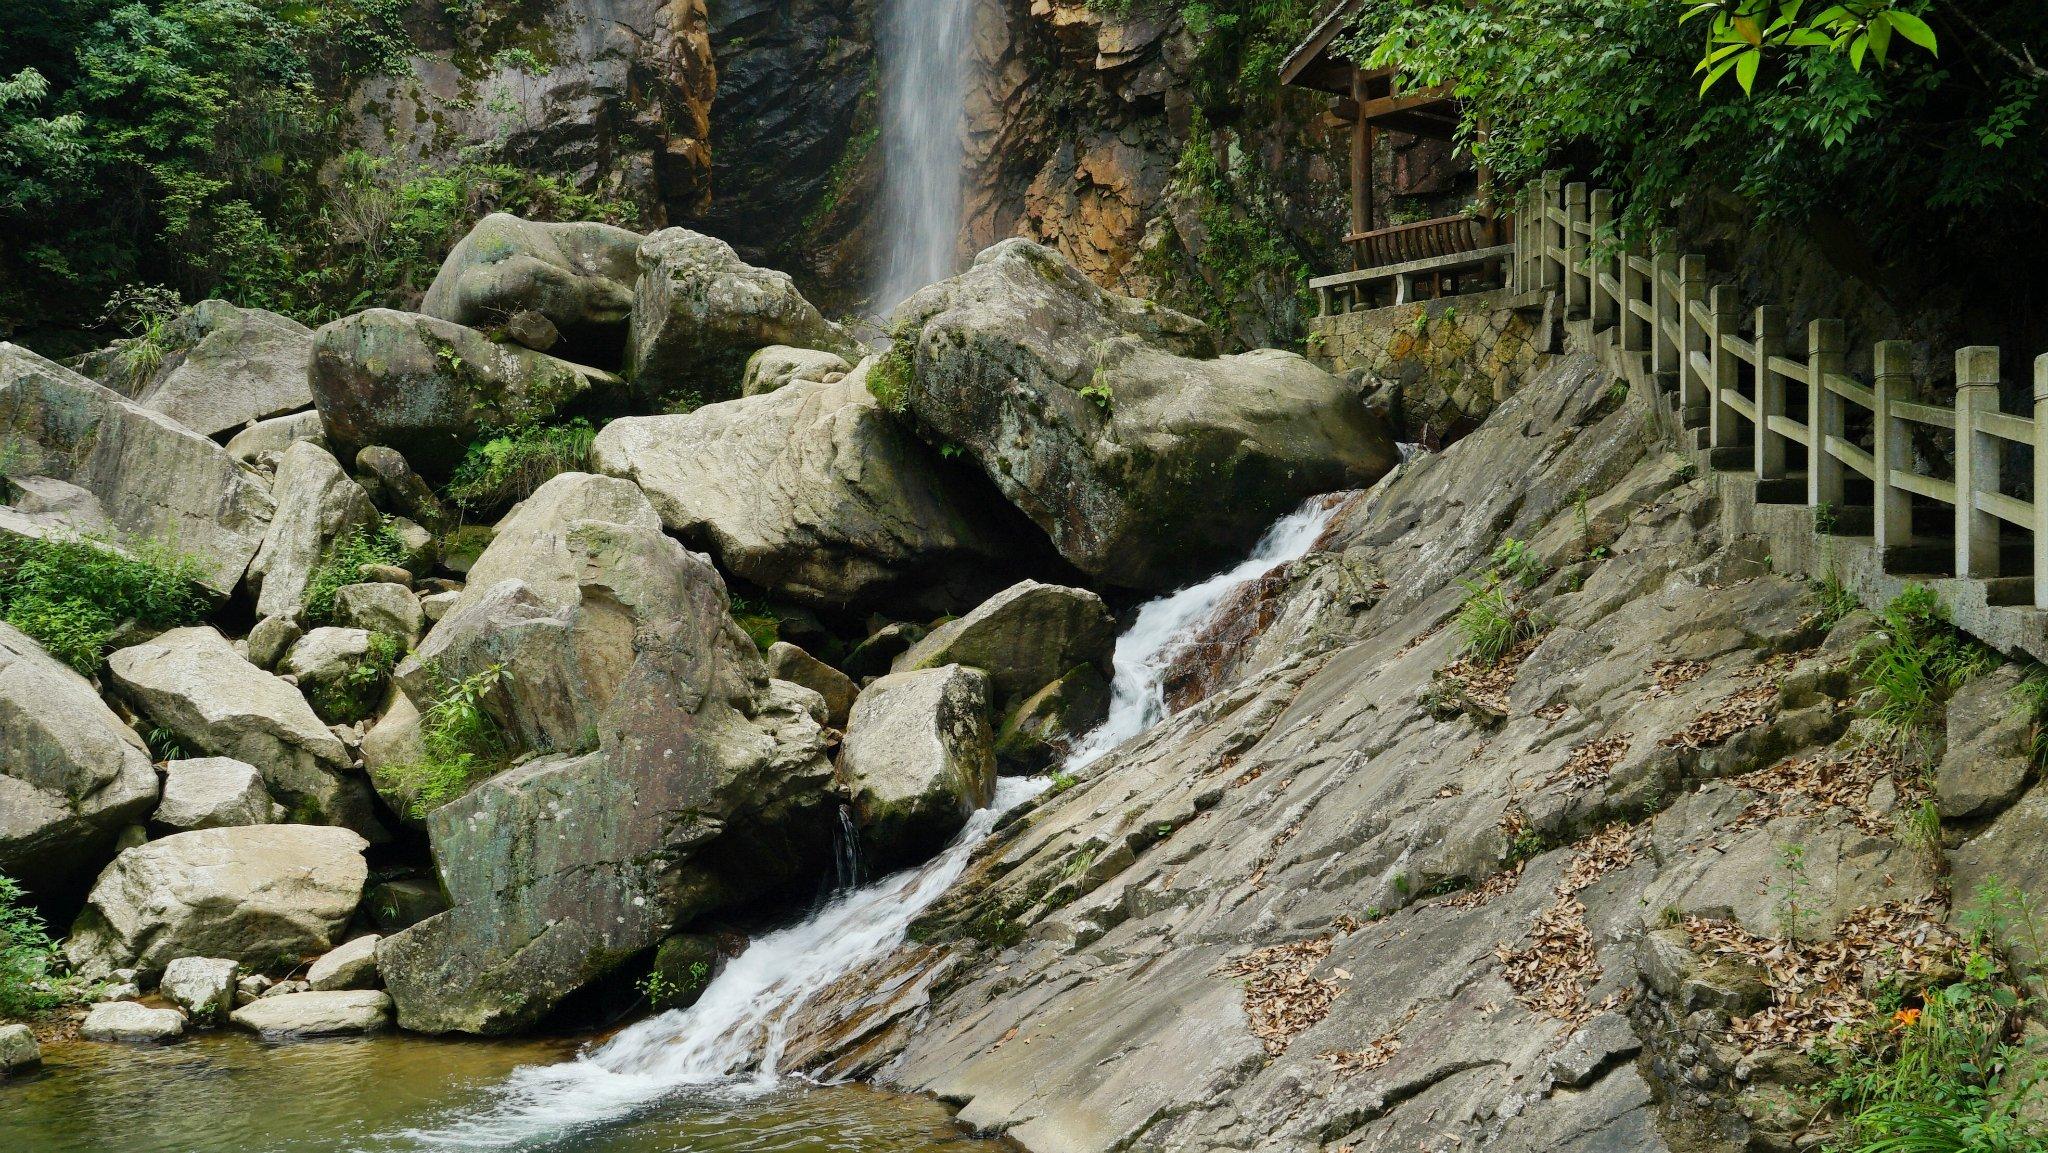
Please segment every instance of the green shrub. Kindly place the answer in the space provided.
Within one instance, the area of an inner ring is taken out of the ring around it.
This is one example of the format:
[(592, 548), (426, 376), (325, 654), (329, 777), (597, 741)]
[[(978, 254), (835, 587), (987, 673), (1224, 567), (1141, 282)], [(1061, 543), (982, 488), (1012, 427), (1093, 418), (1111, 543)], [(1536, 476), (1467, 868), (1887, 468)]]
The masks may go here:
[(1513, 580), (1524, 588), (1534, 588), (1542, 582), (1546, 572), (1527, 542), (1508, 536), (1497, 546), (1492, 555), (1492, 563), (1497, 573), (1504, 578)]
[(374, 716), (384, 697), (391, 673), (405, 652), (404, 641), (396, 636), (380, 632), (371, 634), (368, 652), (339, 679), (311, 687), (306, 695), (319, 716), (332, 723), (349, 724)]
[(868, 390), (886, 411), (901, 416), (908, 411), (908, 397), (914, 374), (914, 363), (912, 349), (914, 338), (913, 334), (898, 332), (892, 345), (871, 367), (866, 378)]
[(200, 570), (195, 562), (166, 548), (144, 547), (129, 558), (87, 541), (0, 536), (0, 617), (39, 642), (54, 656), (88, 677), (98, 672), (108, 643), (128, 620), (159, 629), (194, 623), (203, 617), (208, 606), (199, 588)]
[(399, 565), (405, 556), (405, 548), (386, 520), (381, 519), (377, 525), (367, 530), (356, 530), (336, 540), (309, 579), (305, 594), (305, 611), (307, 619), (314, 624), (323, 624), (331, 619), (334, 607), (334, 596), (342, 586), (360, 582), (362, 569), (368, 565)]
[(404, 795), (407, 814), (421, 820), (435, 809), (463, 795), (476, 782), (502, 770), (513, 753), (509, 739), (484, 704), (503, 677), (503, 668), (495, 666), (468, 677), (444, 683), (435, 701), (422, 713), (420, 729), (421, 758), (387, 769), (388, 787)]
[(60, 955), (40, 916), (28, 903), (16, 880), (0, 873), (0, 1018), (18, 1018), (40, 1015), (83, 997), (83, 982), (61, 975)]
[(1878, 698), (1872, 717), (1897, 740), (1940, 728), (1944, 720), (1943, 707), (1948, 695), (1965, 681), (1998, 665), (1998, 656), (1983, 645), (1957, 632), (1948, 622), (1947, 611), (1931, 588), (1912, 585), (1887, 605), (1882, 615), (1885, 641), (1870, 652), (1861, 673)]
[(467, 513), (483, 515), (494, 514), (523, 499), (557, 474), (587, 470), (596, 433), (588, 421), (580, 418), (561, 425), (523, 425), (470, 445), (447, 486), (446, 495)]

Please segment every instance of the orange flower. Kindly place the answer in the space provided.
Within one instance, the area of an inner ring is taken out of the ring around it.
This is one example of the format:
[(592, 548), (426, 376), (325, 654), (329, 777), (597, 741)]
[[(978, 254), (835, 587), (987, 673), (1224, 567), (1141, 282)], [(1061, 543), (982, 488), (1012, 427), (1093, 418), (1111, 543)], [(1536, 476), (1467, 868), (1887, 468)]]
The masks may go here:
[(1921, 1014), (1920, 1008), (1905, 1008), (1895, 1012), (1892, 1017), (1893, 1027), (1896, 1031), (1913, 1027), (1918, 1024)]

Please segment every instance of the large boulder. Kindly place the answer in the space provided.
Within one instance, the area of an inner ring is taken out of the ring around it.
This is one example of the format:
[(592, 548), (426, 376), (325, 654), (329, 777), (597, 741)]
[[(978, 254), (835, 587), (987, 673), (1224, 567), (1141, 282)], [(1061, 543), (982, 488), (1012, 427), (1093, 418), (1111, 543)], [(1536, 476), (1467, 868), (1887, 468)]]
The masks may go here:
[(611, 374), (511, 345), (498, 344), (474, 329), (432, 317), (375, 308), (329, 323), (315, 332), (311, 390), (331, 439), (346, 457), (374, 444), (397, 450), (424, 478), (437, 483), (450, 476), (468, 444), (484, 431), (547, 419), (571, 408), (603, 407), (622, 398), (621, 382)]
[(183, 348), (169, 354), (134, 395), (135, 401), (211, 438), (257, 421), (308, 410), (313, 404), (308, 379), (313, 332), (292, 319), (260, 309), (243, 308), (212, 298), (191, 307), (171, 325), (171, 336)]
[(273, 502), (265, 484), (209, 438), (27, 350), (0, 341), (0, 441), (11, 445), (10, 474), (39, 475), (67, 482), (93, 494), (122, 543), (167, 542), (197, 562), (204, 585), (223, 596), (233, 592), (255, 554), (272, 516)]
[(1122, 587), (1162, 589), (1241, 557), (1272, 522), (1314, 493), (1368, 485), (1397, 464), (1396, 447), (1384, 427), (1339, 380), (1297, 355), (1268, 349), (1217, 358), (1215, 337), (1192, 317), (1103, 292), (1058, 253), (1018, 238), (983, 252), (968, 273), (922, 290), (900, 306), (893, 321), (899, 342), (868, 377), (883, 402), (913, 420), (930, 442), (957, 445), (1082, 571)]
[(995, 707), (1001, 711), (1084, 665), (1108, 676), (1116, 637), (1116, 621), (1100, 597), (1089, 590), (1024, 580), (997, 594), (965, 615), (937, 627), (893, 662), (892, 671), (901, 672), (957, 664), (982, 669), (990, 678)]
[(324, 448), (326, 444), (325, 424), (316, 409), (256, 422), (245, 427), (226, 442), (226, 452), (238, 462), (271, 473), (286, 448), (299, 441), (310, 441)]
[(747, 360), (741, 391), (743, 396), (753, 396), (774, 391), (795, 380), (824, 382), (827, 376), (836, 373), (842, 376), (850, 372), (853, 366), (843, 357), (832, 352), (775, 345), (758, 350)]
[(108, 667), (115, 692), (153, 723), (170, 731), (187, 751), (236, 759), (257, 767), (273, 797), (286, 807), (293, 820), (345, 825), (375, 839), (383, 836), (365, 780), (350, 770), (350, 754), (294, 686), (248, 662), (215, 628), (200, 626), (167, 631), (149, 642), (116, 651), (109, 657)]
[(764, 654), (771, 677), (798, 685), (817, 693), (824, 702), (827, 710), (827, 723), (830, 727), (843, 730), (859, 693), (859, 686), (843, 672), (818, 659), (797, 645), (784, 641), (776, 641)]
[(667, 228), (645, 238), (638, 252), (639, 269), (629, 335), (627, 369), (641, 395), (655, 395), (698, 382), (710, 383), (712, 394), (731, 395), (741, 383), (747, 358), (770, 345), (788, 345), (851, 354), (854, 344), (803, 297), (787, 274), (747, 264), (722, 240), (683, 228)]
[(1015, 519), (973, 474), (953, 468), (881, 410), (857, 373), (836, 385), (797, 381), (769, 394), (706, 406), (686, 415), (613, 420), (596, 438), (592, 454), (596, 469), (640, 484), (670, 529), (711, 553), (726, 571), (797, 601), (825, 606), (974, 601), (1038, 551), (1019, 541), (1038, 534)]
[(146, 975), (160, 973), (171, 960), (194, 956), (227, 959), (259, 971), (296, 966), (302, 958), (326, 952), (338, 938), (359, 904), (367, 877), (363, 838), (348, 830), (321, 826), (265, 825), (181, 833), (126, 850), (100, 875), (63, 948), (75, 970), (100, 979), (115, 969), (134, 968)]
[(37, 891), (82, 890), (106, 859), (118, 831), (146, 816), (157, 795), (157, 779), (143, 742), (102, 700), (91, 684), (13, 627), (0, 622), (0, 873), (17, 878)]
[(229, 1018), (236, 1024), (270, 1038), (282, 1038), (371, 1033), (389, 1028), (391, 1021), (391, 1000), (386, 994), (373, 990), (304, 991), (260, 998), (234, 1011)]
[(887, 675), (864, 688), (852, 711), (838, 765), (865, 846), (882, 869), (913, 862), (932, 854), (957, 832), (973, 812), (993, 799), (995, 773), (987, 675), (978, 670), (955, 665)]
[(723, 582), (707, 560), (664, 535), (658, 518), (634, 485), (609, 478), (570, 473), (547, 482), (507, 520), (476, 565), (462, 598), (398, 671), (412, 700), (432, 699), (437, 681), (500, 669), (485, 703), (517, 752), (541, 754), (483, 782), (426, 817), (434, 858), (452, 908), (379, 942), (379, 967), (406, 1029), (500, 1034), (533, 1023), (573, 993), (699, 915), (809, 874), (829, 849), (831, 769), (813, 706), (770, 682), (754, 644), (730, 617)]
[(205, 757), (166, 761), (162, 800), (151, 819), (156, 823), (180, 831), (275, 823), (283, 819), (284, 810), (272, 800), (256, 768), (229, 757)]
[(256, 591), (256, 610), (259, 617), (298, 618), (313, 574), (337, 541), (375, 526), (378, 514), (367, 492), (348, 475), (333, 456), (311, 440), (291, 442), (279, 458), (272, 488), (276, 506), (269, 528), (249, 568), (249, 581)]
[(626, 326), (632, 312), (640, 234), (599, 222), (551, 223), (529, 221), (506, 213), (493, 213), (477, 223), (449, 254), (419, 307), (422, 313), (474, 328), (501, 326), (518, 313), (535, 312), (546, 318), (565, 340), (565, 353), (584, 363), (614, 363), (623, 350)]

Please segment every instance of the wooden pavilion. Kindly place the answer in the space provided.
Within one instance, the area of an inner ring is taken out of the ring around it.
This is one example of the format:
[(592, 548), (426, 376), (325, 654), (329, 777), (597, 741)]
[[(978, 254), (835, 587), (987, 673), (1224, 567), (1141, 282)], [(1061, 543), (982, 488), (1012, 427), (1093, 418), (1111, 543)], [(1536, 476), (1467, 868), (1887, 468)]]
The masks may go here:
[(1448, 85), (1409, 89), (1397, 68), (1365, 69), (1332, 50), (1366, 0), (1338, 0), (1281, 65), (1281, 83), (1337, 96), (1333, 116), (1351, 125), (1350, 163), (1351, 221), (1346, 243), (1352, 254), (1352, 271), (1313, 280), (1326, 312), (1372, 306), (1391, 293), (1391, 303), (1403, 303), (1425, 292), (1438, 296), (1496, 283), (1512, 250), (1511, 221), (1496, 218), (1489, 203), (1489, 174), (1483, 165), (1478, 168), (1477, 207), (1473, 212), (1376, 228), (1375, 159), (1382, 137), (1391, 132), (1453, 142), (1463, 109)]

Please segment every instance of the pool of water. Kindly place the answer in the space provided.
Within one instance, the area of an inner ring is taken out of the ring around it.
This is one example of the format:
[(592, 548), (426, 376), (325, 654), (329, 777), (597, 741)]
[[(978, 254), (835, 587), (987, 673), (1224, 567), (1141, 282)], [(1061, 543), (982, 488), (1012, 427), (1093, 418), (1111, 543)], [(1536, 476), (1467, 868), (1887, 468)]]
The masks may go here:
[[(136, 1047), (79, 1042), (47, 1046), (41, 1071), (0, 1082), (0, 1149), (10, 1153), (387, 1153), (458, 1147), (427, 1136), (451, 1119), (486, 1106), (516, 1068), (568, 1060), (580, 1046), (571, 1041), (442, 1041), (401, 1035), (272, 1045), (236, 1033), (217, 1033), (161, 1047)], [(998, 1153), (1012, 1146), (969, 1137), (938, 1102), (855, 1086), (825, 1087), (785, 1082), (780, 1087), (677, 1091), (623, 1116), (505, 1144), (486, 1144), (469, 1135), (459, 1147), (614, 1153)]]

